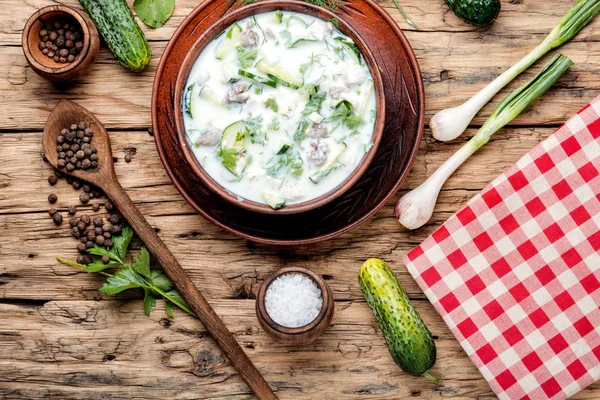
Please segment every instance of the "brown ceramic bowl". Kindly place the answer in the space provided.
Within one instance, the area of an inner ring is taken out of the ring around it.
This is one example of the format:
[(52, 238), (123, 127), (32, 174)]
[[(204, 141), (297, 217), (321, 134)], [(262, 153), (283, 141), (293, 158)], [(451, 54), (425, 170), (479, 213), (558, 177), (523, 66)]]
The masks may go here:
[[(296, 345), (300, 345), (309, 343), (315, 340), (322, 335), (329, 325), (332, 319), (334, 311), (334, 299), (330, 289), (318, 275), (307, 269), (299, 267), (285, 267), (273, 273), (266, 278), (259, 289), (256, 301), (256, 311), (259, 322), (267, 334), (277, 340), (287, 344)], [(323, 305), (321, 311), (314, 320), (305, 326), (294, 328), (288, 328), (277, 323), (271, 318), (266, 310), (265, 299), (266, 291), (274, 280), (286, 274), (301, 274), (311, 279), (321, 291), (323, 298)]]
[[(22, 35), (22, 44), (24, 55), (34, 72), (46, 79), (55, 82), (66, 82), (76, 80), (87, 74), (93, 64), (97, 60), (100, 44), (97, 28), (85, 12), (64, 5), (53, 5), (39, 9), (30, 17), (25, 26)], [(47, 23), (51, 23), (58, 19), (67, 21), (78, 26), (83, 34), (84, 47), (71, 63), (63, 63), (57, 62), (43, 54), (38, 45), (40, 41), (39, 32)]]
[[(252, 211), (269, 214), (292, 214), (305, 212), (326, 205), (343, 194), (355, 184), (367, 169), (376, 153), (382, 136), (385, 120), (385, 104), (383, 83), (379, 68), (372, 53), (362, 39), (351, 26), (338, 16), (322, 8), (302, 2), (273, 0), (260, 2), (239, 8), (220, 19), (198, 38), (187, 54), (182, 64), (177, 77), (174, 97), (177, 132), (183, 152), (194, 173), (214, 192), (233, 204)], [(339, 30), (354, 41), (360, 50), (373, 77), (377, 108), (377, 113), (372, 140), (373, 146), (365, 155), (354, 171), (350, 174), (342, 184), (324, 195), (308, 201), (285, 206), (277, 210), (272, 209), (268, 205), (245, 199), (241, 201), (239, 196), (225, 189), (212, 178), (200, 164), (189, 145), (185, 130), (182, 106), (183, 92), (190, 72), (196, 60), (206, 46), (233, 23), (239, 20), (255, 14), (268, 12), (276, 10), (289, 11), (302, 13), (318, 17), (326, 21), (333, 19), (337, 19), (339, 23)]]

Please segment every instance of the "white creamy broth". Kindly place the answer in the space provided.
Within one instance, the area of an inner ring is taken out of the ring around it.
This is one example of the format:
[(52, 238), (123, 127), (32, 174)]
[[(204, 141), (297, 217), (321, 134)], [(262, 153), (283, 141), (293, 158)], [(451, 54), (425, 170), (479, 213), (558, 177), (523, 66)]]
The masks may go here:
[(343, 183), (356, 168), (371, 146), (377, 109), (372, 77), (364, 59), (351, 39), (339, 31), (331, 22), (300, 13), (273, 11), (243, 19), (232, 25), (204, 48), (191, 70), (184, 92), (183, 110), (186, 133), (197, 159), (208, 174), (225, 189), (241, 198), (268, 204), (275, 209), (287, 204), (302, 203), (324, 195)]

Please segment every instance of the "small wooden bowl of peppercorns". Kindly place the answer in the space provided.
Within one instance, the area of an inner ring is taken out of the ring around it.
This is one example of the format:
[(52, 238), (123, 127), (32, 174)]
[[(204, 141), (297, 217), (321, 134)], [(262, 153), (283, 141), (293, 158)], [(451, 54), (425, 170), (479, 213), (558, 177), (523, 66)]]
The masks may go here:
[(53, 82), (66, 82), (76, 80), (87, 74), (98, 57), (100, 42), (97, 28), (88, 16), (82, 11), (64, 5), (52, 5), (40, 9), (31, 16), (25, 25), (22, 36), (23, 51), (30, 66), (37, 74)]

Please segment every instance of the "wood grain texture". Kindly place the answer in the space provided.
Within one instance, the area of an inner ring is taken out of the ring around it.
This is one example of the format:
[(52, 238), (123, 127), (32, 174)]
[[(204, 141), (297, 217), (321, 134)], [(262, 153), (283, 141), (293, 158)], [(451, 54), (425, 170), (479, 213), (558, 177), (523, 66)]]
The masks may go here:
[[(61, 209), (77, 203), (78, 193), (63, 181), (51, 188), (45, 181), (51, 170), (41, 159), (41, 131), (50, 111), (61, 98), (73, 99), (95, 113), (110, 130), (117, 175), (123, 186), (258, 367), (282, 399), (494, 399), (488, 386), (399, 261), (472, 196), (600, 92), (600, 55), (598, 47), (600, 20), (595, 21), (561, 50), (575, 61), (575, 66), (552, 90), (478, 152), (446, 183), (431, 223), (414, 233), (402, 230), (392, 216), (396, 195), (373, 219), (351, 233), (318, 245), (284, 249), (251, 243), (229, 235), (198, 216), (173, 187), (161, 166), (152, 137), (145, 131), (150, 125), (151, 86), (158, 60), (172, 33), (199, 0), (178, 0), (174, 15), (161, 30), (143, 27), (155, 56), (143, 74), (132, 74), (118, 65), (105, 46), (86, 80), (60, 90), (30, 71), (20, 48), (21, 29), (35, 9), (58, 2), (77, 6), (77, 0), (2, 0), (5, 11), (0, 16), (0, 267), (0, 399), (42, 398), (77, 399), (117, 398), (250, 399), (250, 392), (199, 323), (178, 310), (174, 320), (167, 319), (159, 307), (149, 319), (142, 313), (141, 294), (134, 291), (112, 301), (99, 293), (101, 279), (55, 262), (55, 255), (76, 258), (75, 243), (65, 226), (57, 230), (48, 216), (47, 194), (57, 192)], [(490, 29), (477, 29), (460, 22), (440, 0), (400, 0), (423, 31), (406, 31), (423, 70), (428, 118), (441, 108), (459, 103), (521, 57), (541, 39), (568, 6), (560, 0), (503, 1), (501, 17)], [(388, 260), (435, 337), (439, 355), (435, 369), (446, 381), (442, 386), (401, 373), (390, 358), (378, 328), (359, 291), (356, 274), (363, 260), (375, 256)], [(337, 302), (333, 324), (318, 341), (306, 347), (294, 348), (273, 342), (260, 328), (254, 312), (254, 295), (267, 275), (286, 264), (308, 267), (327, 280)], [(400, 192), (415, 187), (476, 131), (470, 129), (466, 136), (448, 144), (435, 143), (427, 129), (412, 171)], [(577, 400), (599, 399), (600, 387), (597, 383), (573, 397)], [(390, 0), (380, 2), (403, 28), (407, 27)], [(478, 125), (502, 97), (498, 96), (473, 123)], [(123, 162), (123, 155), (136, 152), (130, 164)], [(523, 76), (503, 93), (525, 80)], [(91, 214), (90, 205), (80, 208)]]

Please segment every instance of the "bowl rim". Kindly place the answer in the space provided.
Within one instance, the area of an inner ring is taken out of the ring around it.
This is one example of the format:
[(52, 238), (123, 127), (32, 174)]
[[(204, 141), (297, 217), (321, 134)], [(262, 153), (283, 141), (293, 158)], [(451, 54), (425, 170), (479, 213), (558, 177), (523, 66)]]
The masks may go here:
[[(385, 126), (385, 95), (382, 76), (377, 63), (370, 49), (354, 28), (339, 16), (326, 9), (304, 2), (292, 0), (284, 2), (280, 0), (268, 0), (243, 6), (221, 17), (196, 39), (188, 51), (178, 71), (175, 85), (174, 104), (175, 120), (179, 142), (185, 156), (195, 175), (208, 186), (211, 190), (227, 201), (248, 210), (266, 214), (295, 214), (315, 209), (329, 203), (342, 195), (348, 190), (359, 180), (370, 165), (378, 149)], [(373, 146), (365, 154), (355, 169), (337, 186), (321, 196), (304, 202), (291, 204), (275, 210), (266, 204), (243, 198), (227, 190), (206, 172), (197, 159), (188, 143), (183, 120), (183, 112), (181, 107), (184, 88), (194, 63), (206, 46), (228, 27), (239, 20), (261, 12), (268, 12), (276, 10), (292, 11), (305, 13), (324, 20), (336, 19), (339, 25), (339, 29), (357, 44), (373, 78), (377, 110), (372, 139)]]
[[(259, 289), (256, 300), (256, 308), (264, 322), (272, 329), (280, 333), (291, 336), (304, 334), (318, 327), (323, 321), (329, 311), (331, 293), (327, 285), (324, 280), (311, 270), (301, 267), (290, 266), (279, 269), (270, 274), (262, 283)], [(266, 306), (266, 293), (271, 284), (278, 278), (289, 274), (298, 274), (303, 275), (311, 280), (320, 289), (323, 302), (318, 315), (311, 321), (307, 324), (300, 327), (292, 328), (284, 326), (274, 321), (268, 313)]]
[[(79, 10), (65, 5), (60, 4), (46, 6), (34, 12), (29, 18), (26, 23), (22, 33), (22, 45), (25, 56), (34, 68), (48, 74), (53, 74), (57, 75), (69, 72), (81, 64), (86, 57), (90, 49), (91, 37), (90, 28), (85, 18)], [(41, 63), (35, 55), (29, 45), (29, 37), (32, 33), (32, 29), (37, 21), (47, 14), (59, 14), (61, 13), (66, 14), (75, 19), (80, 26), (82, 31), (84, 46), (73, 62), (64, 66), (54, 67)]]

